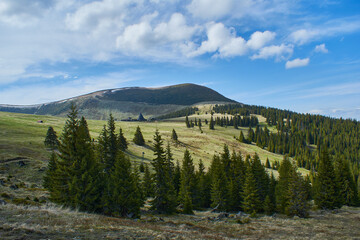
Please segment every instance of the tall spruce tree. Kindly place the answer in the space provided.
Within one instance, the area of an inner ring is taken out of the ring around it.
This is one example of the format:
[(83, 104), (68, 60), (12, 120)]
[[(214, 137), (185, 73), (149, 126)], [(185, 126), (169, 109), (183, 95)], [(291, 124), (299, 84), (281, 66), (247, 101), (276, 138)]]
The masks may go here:
[(139, 217), (140, 212), (140, 208), (143, 204), (143, 200), (140, 186), (138, 176), (133, 172), (132, 172), (130, 160), (120, 151), (118, 151), (113, 170), (110, 175), (106, 187), (110, 193), (109, 195), (105, 195), (103, 200), (104, 204), (104, 213), (111, 215), (129, 217)]
[(220, 211), (224, 211), (227, 209), (228, 193), (228, 189), (224, 186), (227, 186), (227, 178), (225, 174), (224, 167), (223, 165), (220, 157), (216, 155), (214, 155), (210, 168), (209, 173), (211, 177), (211, 207), (215, 208)]
[(288, 199), (285, 210), (285, 213), (290, 216), (294, 216), (295, 215), (301, 217), (306, 217), (308, 216), (309, 206), (307, 199), (308, 198), (307, 193), (307, 191), (303, 177), (297, 172), (292, 170), (292, 174), (288, 187), (287, 195), (288, 193)]
[(199, 207), (200, 208), (206, 208), (210, 207), (211, 199), (211, 193), (210, 195), (211, 187), (211, 179), (210, 181), (209, 176), (210, 175), (205, 172), (205, 167), (201, 159), (200, 158), (197, 174), (196, 172), (197, 178), (197, 190), (198, 188), (197, 196), (199, 196), (195, 200), (195, 206)]
[(47, 189), (50, 193), (51, 192), (53, 191), (54, 179), (56, 178), (55, 173), (56, 175), (57, 163), (57, 157), (55, 152), (52, 152), (45, 174), (43, 180), (43, 187)]
[(295, 174), (295, 171), (293, 166), (288, 156), (284, 156), (284, 158), (280, 165), (278, 172), (279, 174), (279, 178), (278, 182), (276, 186), (276, 200), (277, 208), (279, 212), (284, 213), (289, 200), (289, 186), (292, 179)]
[(338, 157), (335, 162), (335, 173), (336, 177), (337, 187), (339, 191), (338, 205), (356, 206), (358, 201), (357, 190), (356, 184), (351, 172), (350, 168), (349, 163), (348, 161), (342, 158)]
[(215, 127), (215, 123), (212, 115), (209, 123), (209, 128), (210, 130), (214, 130), (215, 129), (214, 125)]
[(47, 147), (52, 149), (56, 149), (58, 146), (59, 145), (59, 141), (56, 133), (52, 126), (51, 125), (48, 129), (45, 139), (44, 144)]
[[(181, 176), (180, 185), (179, 198), (179, 202), (183, 204), (185, 207), (186, 203), (188, 206), (188, 210), (189, 211), (185, 212), (186, 209), (184, 207), (184, 213), (190, 214), (192, 213), (193, 205), (193, 201), (195, 200), (197, 191), (196, 186), (197, 188), (197, 183), (196, 179), (195, 170), (193, 163), (193, 161), (190, 155), (190, 152), (186, 149), (184, 153), (183, 164), (182, 163)], [(186, 202), (186, 201), (190, 201), (191, 202)]]
[(78, 113), (77, 109), (75, 105), (71, 105), (70, 110), (67, 116), (68, 118), (63, 129), (63, 131), (60, 137), (59, 150), (57, 165), (55, 176), (53, 180), (53, 187), (50, 193), (50, 199), (55, 202), (69, 206), (71, 202), (71, 197), (69, 189), (69, 186), (72, 181), (73, 172), (74, 170), (73, 166), (78, 157), (76, 144), (78, 132), (79, 122), (77, 118)]
[(153, 179), (148, 166), (146, 163), (144, 169), (144, 174), (142, 183), (144, 196), (147, 197), (153, 197), (154, 193), (154, 186)]
[(145, 145), (145, 141), (142, 134), (140, 127), (138, 126), (134, 135), (133, 142), (137, 145), (141, 146)]
[(262, 208), (261, 203), (259, 196), (255, 178), (252, 171), (248, 170), (246, 175), (245, 182), (243, 189), (243, 198), (242, 207), (245, 212), (250, 214), (254, 214), (258, 213), (261, 209)]
[(123, 132), (122, 128), (121, 127), (119, 132), (118, 139), (119, 148), (121, 151), (125, 151), (128, 147), (128, 143), (127, 140), (124, 135)]
[(161, 136), (157, 129), (154, 136), (154, 146), (153, 144), (154, 158), (152, 164), (155, 172), (154, 175), (154, 183), (155, 181), (154, 190), (154, 198), (152, 202), (152, 208), (159, 213), (165, 213), (170, 214), (175, 212), (176, 202), (176, 197), (172, 179), (170, 178), (169, 173), (168, 165), (166, 159), (165, 152), (163, 148), (163, 142)]
[(320, 154), (319, 166), (315, 180), (314, 187), (314, 197), (315, 203), (319, 208), (324, 209), (332, 209), (340, 207), (338, 203), (339, 193), (336, 182), (336, 177), (333, 164), (326, 149), (323, 149)]

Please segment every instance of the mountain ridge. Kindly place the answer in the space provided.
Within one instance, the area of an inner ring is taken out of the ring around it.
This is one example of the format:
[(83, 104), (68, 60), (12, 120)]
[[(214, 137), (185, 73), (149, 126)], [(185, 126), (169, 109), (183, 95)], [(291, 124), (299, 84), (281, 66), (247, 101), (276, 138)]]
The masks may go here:
[(138, 87), (127, 87), (101, 90), (57, 101), (42, 104), (30, 105), (8, 105), (0, 104), (0, 111), (23, 113), (43, 115), (65, 116), (71, 104), (77, 105), (81, 114), (90, 119), (106, 119), (111, 112), (117, 118), (135, 117), (141, 112), (147, 117), (154, 117), (162, 115), (194, 105), (204, 103), (218, 104), (225, 103), (238, 103), (235, 101), (227, 98), (214, 90), (207, 87), (190, 83), (182, 84), (154, 88)]

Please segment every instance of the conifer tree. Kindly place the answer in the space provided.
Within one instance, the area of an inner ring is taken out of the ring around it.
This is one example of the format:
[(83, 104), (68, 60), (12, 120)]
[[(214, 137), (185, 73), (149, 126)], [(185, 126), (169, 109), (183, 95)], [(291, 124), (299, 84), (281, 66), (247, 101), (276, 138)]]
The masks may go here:
[(189, 116), (186, 116), (185, 121), (186, 127), (189, 128), (191, 127), (188, 117)]
[(251, 166), (251, 170), (253, 174), (255, 181), (258, 193), (259, 198), (261, 202), (264, 202), (269, 190), (269, 184), (270, 180), (268, 175), (264, 167), (261, 163), (259, 156), (258, 156), (256, 152), (253, 158), (252, 157)]
[(214, 127), (215, 123), (213, 119), (213, 117), (212, 115), (209, 123), (209, 128), (210, 130), (214, 130), (215, 128)]
[(237, 211), (241, 210), (242, 195), (243, 187), (245, 180), (245, 173), (246, 171), (244, 162), (240, 153), (238, 154), (234, 153), (232, 154), (231, 161), (231, 166), (228, 179), (228, 192), (229, 194), (227, 208), (230, 211)]
[(55, 152), (52, 152), (47, 168), (45, 175), (43, 179), (43, 187), (49, 190), (49, 192), (51, 192), (53, 191), (52, 187), (54, 183), (54, 179), (56, 178), (55, 173), (56, 175), (57, 163), (57, 158)]
[(126, 138), (125, 137), (123, 133), (122, 129), (121, 127), (119, 132), (118, 139), (119, 148), (121, 151), (125, 151), (128, 147), (128, 143)]
[(178, 194), (180, 189), (181, 173), (181, 168), (178, 160), (177, 163), (174, 169), (173, 178), (173, 183), (176, 194), (177, 196)]
[(136, 145), (142, 146), (145, 145), (145, 141), (142, 134), (140, 127), (138, 126), (135, 133), (133, 141)]
[(48, 129), (45, 139), (44, 144), (47, 147), (52, 149), (56, 149), (58, 147), (59, 143), (59, 141), (56, 133), (53, 128), (53, 127), (50, 126)]
[(270, 163), (268, 158), (267, 158), (265, 166), (267, 168), (271, 168)]
[(247, 213), (251, 214), (255, 214), (259, 212), (261, 208), (261, 203), (258, 192), (254, 175), (253, 175), (252, 171), (247, 171), (245, 182), (243, 190), (243, 200), (242, 204), (243, 210)]
[(165, 152), (163, 148), (163, 142), (161, 136), (157, 129), (154, 136), (154, 144), (153, 148), (154, 154), (154, 158), (152, 162), (153, 167), (155, 172), (154, 177), (154, 183), (155, 181), (154, 190), (154, 198), (152, 202), (152, 209), (156, 210), (159, 213), (165, 213), (170, 214), (175, 212), (176, 201), (176, 197), (172, 179), (170, 178), (169, 173), (168, 164), (167, 166)]
[(115, 132), (115, 123), (114, 119), (110, 113), (107, 125), (106, 127), (105, 125), (99, 136), (98, 152), (99, 152), (101, 162), (105, 171), (105, 173), (109, 174), (114, 164), (119, 148), (118, 136)]
[(239, 140), (239, 141), (243, 143), (247, 143), (247, 142), (244, 136), (242, 131), (240, 131)]
[(189, 193), (190, 192), (186, 192), (184, 198), (184, 204), (183, 213), (186, 214), (193, 214), (193, 205), (191, 197)]
[(289, 200), (289, 185), (293, 176), (295, 175), (295, 171), (293, 166), (292, 165), (288, 156), (284, 156), (284, 158), (280, 165), (279, 170), (279, 180), (276, 186), (276, 200), (277, 208), (279, 212), (284, 213)]
[[(191, 213), (193, 208), (193, 203), (192, 201), (195, 200), (196, 188), (197, 183), (196, 180), (195, 169), (193, 163), (193, 161), (188, 150), (186, 149), (184, 153), (183, 164), (182, 163), (181, 176), (180, 186), (179, 197), (179, 202), (183, 204), (183, 205), (188, 204), (188, 205), (189, 210), (191, 207), (191, 212), (187, 212), (187, 213)], [(191, 202), (186, 203), (186, 201), (191, 201)]]
[(214, 155), (211, 165), (210, 169), (211, 183), (211, 207), (216, 208), (220, 211), (225, 211), (227, 207), (228, 195), (228, 189), (224, 186), (227, 186), (227, 180), (221, 160), (219, 156)]
[(251, 127), (250, 125), (248, 132), (248, 136), (247, 141), (250, 143), (255, 141), (255, 134), (252, 128)]
[(68, 114), (68, 118), (66, 122), (62, 133), (60, 137), (59, 148), (59, 152), (58, 156), (57, 167), (55, 177), (53, 183), (52, 192), (50, 192), (50, 199), (57, 203), (68, 205), (71, 201), (71, 197), (69, 189), (69, 186), (72, 180), (74, 163), (78, 157), (77, 154), (76, 142), (77, 138), (79, 123), (77, 117), (78, 112), (75, 105), (71, 105), (70, 110)]
[(146, 164), (144, 168), (144, 172), (143, 183), (143, 192), (145, 197), (152, 197), (154, 194), (154, 189), (152, 176), (151, 176), (148, 165)]
[(93, 148), (86, 120), (83, 116), (80, 121), (77, 133), (76, 146), (76, 151), (77, 155), (73, 164), (72, 174), (71, 181), (69, 185), (69, 193), (71, 198), (69, 205), (82, 211), (98, 211), (100, 206), (100, 192), (101, 188), (99, 176), (100, 171), (100, 167), (95, 160), (94, 155)]
[(348, 161), (342, 158), (337, 158), (336, 163), (335, 161), (336, 166), (335, 171), (337, 186), (339, 190), (339, 194), (338, 203), (339, 206), (343, 205), (352, 206), (356, 206), (358, 199), (357, 189), (356, 184), (352, 175)]
[(103, 200), (104, 204), (104, 213), (111, 215), (129, 217), (138, 217), (140, 213), (140, 208), (143, 204), (143, 201), (138, 176), (132, 172), (130, 160), (124, 156), (124, 154), (120, 151), (119, 151), (116, 158), (113, 171), (111, 171), (106, 187), (108, 192), (111, 194), (105, 195)]
[(205, 167), (201, 159), (200, 158), (197, 174), (197, 188), (198, 190), (197, 195), (197, 199), (195, 203), (195, 206), (197, 206), (201, 208), (207, 208), (210, 206), (211, 200), (211, 193), (210, 195), (211, 187), (211, 179), (210, 181), (209, 176), (205, 171)]
[(174, 128), (172, 131), (172, 134), (171, 139), (175, 141), (176, 143), (178, 141), (178, 137), (176, 132)]
[(315, 180), (314, 187), (314, 197), (315, 203), (319, 208), (324, 209), (333, 209), (339, 207), (338, 202), (338, 198), (339, 196), (336, 181), (334, 168), (329, 156), (327, 150), (323, 149), (320, 154), (319, 166)]
[(295, 171), (292, 171), (292, 175), (289, 182), (287, 194), (288, 194), (288, 201), (286, 205), (285, 211), (287, 215), (292, 216), (307, 217), (308, 215), (309, 207), (307, 199), (308, 198), (307, 193), (307, 192), (304, 180), (300, 174)]

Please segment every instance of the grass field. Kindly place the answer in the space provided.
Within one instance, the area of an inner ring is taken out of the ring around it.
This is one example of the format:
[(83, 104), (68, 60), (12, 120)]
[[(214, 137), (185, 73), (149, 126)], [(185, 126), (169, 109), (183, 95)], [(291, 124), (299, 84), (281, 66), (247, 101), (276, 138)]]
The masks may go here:
[[(52, 125), (59, 136), (67, 119), (58, 117), (20, 114), (0, 112), (0, 201), (6, 201), (6, 205), (0, 204), (0, 239), (99, 239), (103, 238), (110, 239), (230, 239), (246, 238), (251, 239), (313, 239), (330, 239), (351, 238), (360, 236), (358, 225), (360, 218), (360, 208), (346, 208), (336, 212), (312, 212), (309, 219), (290, 219), (283, 216), (272, 217), (262, 216), (255, 218), (233, 215), (223, 218), (219, 218), (218, 214), (205, 211), (196, 213), (191, 216), (182, 214), (170, 216), (151, 215), (144, 207), (141, 220), (135, 220), (114, 218), (68, 210), (51, 204), (47, 201), (47, 191), (42, 188), (42, 179), (47, 165), (50, 152), (44, 147), (43, 143), (48, 127)], [(190, 129), (186, 128), (183, 117), (168, 121), (156, 122), (116, 122), (117, 132), (121, 126), (130, 144), (127, 154), (136, 164), (142, 161), (149, 163), (153, 157), (152, 146), (152, 138), (157, 128), (164, 139), (164, 144), (170, 143), (175, 159), (181, 162), (185, 148), (190, 150), (196, 164), (201, 158), (208, 167), (214, 154), (222, 153), (224, 143), (229, 146), (230, 151), (239, 151), (244, 155), (257, 153), (264, 162), (268, 157), (270, 161), (281, 161), (284, 156), (270, 153), (253, 145), (240, 143), (235, 139), (243, 129), (237, 130), (231, 127), (226, 128), (216, 127), (216, 130), (209, 130), (207, 125), (203, 125), (203, 133), (196, 127)], [(96, 139), (107, 121), (89, 120), (88, 123), (91, 136)], [(131, 141), (139, 124), (146, 142), (146, 146), (142, 147), (135, 145)], [(201, 111), (198, 115), (190, 116), (190, 119), (197, 118), (210, 118), (210, 114)], [(170, 137), (174, 128), (179, 138), (179, 143), (172, 141)], [(300, 169), (304, 174), (307, 170)], [(265, 120), (261, 119), (263, 125)]]

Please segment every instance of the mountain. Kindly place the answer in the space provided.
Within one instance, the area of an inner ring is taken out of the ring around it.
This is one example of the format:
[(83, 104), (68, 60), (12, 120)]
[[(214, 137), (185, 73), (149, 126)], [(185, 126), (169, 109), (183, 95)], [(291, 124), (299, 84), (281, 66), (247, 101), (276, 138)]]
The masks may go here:
[(36, 105), (0, 105), (0, 111), (45, 115), (64, 116), (66, 115), (72, 103), (76, 104), (79, 109), (80, 114), (91, 119), (106, 119), (111, 112), (115, 118), (121, 119), (130, 117), (135, 118), (141, 113), (146, 117), (155, 117), (177, 111), (189, 106), (205, 103), (209, 103), (213, 104), (220, 103), (236, 103), (236, 101), (230, 99), (209, 88), (194, 84), (181, 84), (171, 86), (156, 88), (132, 87), (103, 90), (72, 98), (54, 102)]

